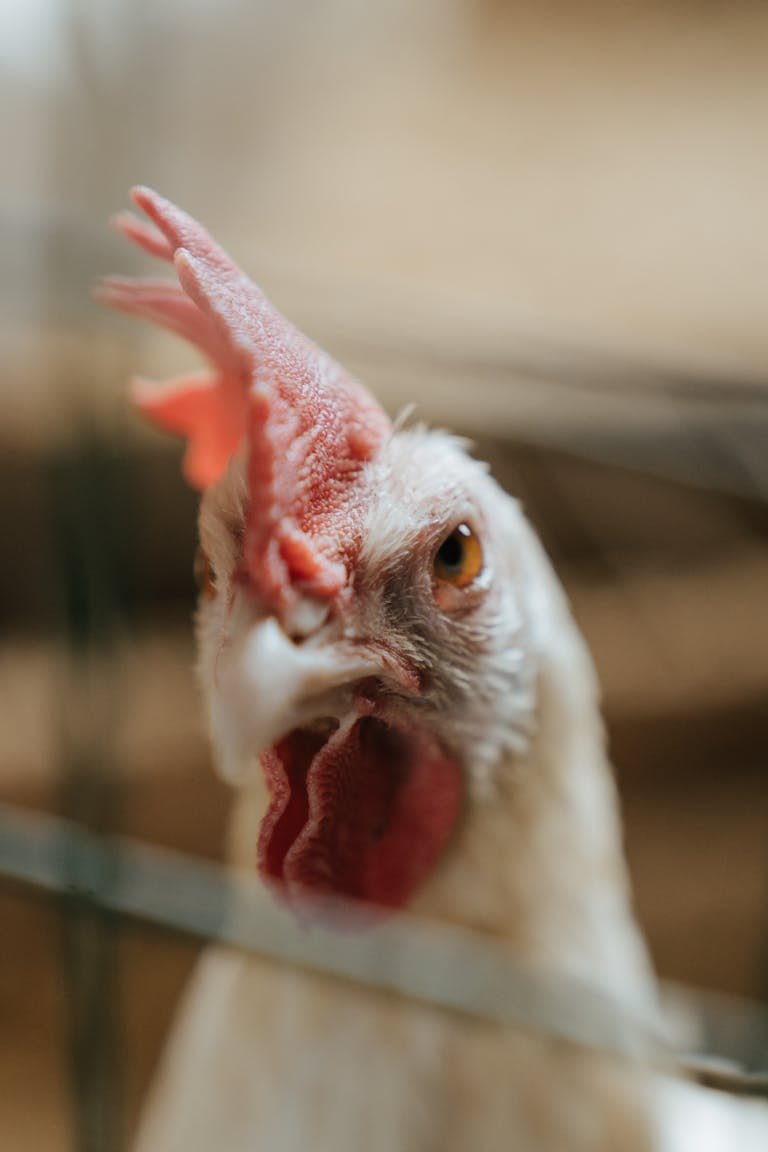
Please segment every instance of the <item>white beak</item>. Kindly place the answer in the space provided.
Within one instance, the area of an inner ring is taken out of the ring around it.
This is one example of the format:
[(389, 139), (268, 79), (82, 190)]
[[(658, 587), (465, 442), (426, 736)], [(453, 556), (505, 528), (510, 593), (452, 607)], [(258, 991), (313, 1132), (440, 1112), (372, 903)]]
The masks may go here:
[(233, 607), (230, 635), (218, 657), (210, 705), (211, 730), (220, 774), (231, 783), (241, 782), (256, 762), (256, 756), (297, 726), (319, 717), (342, 715), (345, 709), (342, 690), (346, 685), (381, 670), (368, 653), (352, 653), (348, 645), (312, 643), (296, 644), (287, 636), (274, 617), (253, 619), (252, 608), (243, 601)]

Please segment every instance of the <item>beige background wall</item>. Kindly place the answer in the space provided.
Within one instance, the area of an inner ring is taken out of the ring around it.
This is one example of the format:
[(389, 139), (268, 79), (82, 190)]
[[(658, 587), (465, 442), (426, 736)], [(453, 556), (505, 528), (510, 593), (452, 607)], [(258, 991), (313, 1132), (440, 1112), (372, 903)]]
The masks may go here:
[(131, 182), (151, 182), (199, 215), (286, 310), (368, 375), (393, 406), (416, 399), (430, 415), (476, 424), (539, 418), (533, 409), (561, 400), (528, 400), (517, 412), (509, 373), (481, 411), (416, 371), (402, 379), (364, 349), (415, 346), (418, 352), (508, 363), (522, 352), (547, 348), (617, 353), (648, 365), (762, 379), (768, 375), (766, 194), (768, 190), (768, 7), (758, 3), (495, 2), (472, 0), (285, 0), (281, 2), (89, 0), (19, 4), (3, 0), (0, 42), (0, 241), (4, 252), (0, 280), (0, 437), (36, 436), (43, 425), (62, 432), (74, 409), (113, 411), (126, 367), (121, 351), (147, 372), (180, 364), (179, 348), (98, 313), (87, 300), (89, 280), (99, 271), (136, 266), (105, 230), (106, 216), (124, 203)]

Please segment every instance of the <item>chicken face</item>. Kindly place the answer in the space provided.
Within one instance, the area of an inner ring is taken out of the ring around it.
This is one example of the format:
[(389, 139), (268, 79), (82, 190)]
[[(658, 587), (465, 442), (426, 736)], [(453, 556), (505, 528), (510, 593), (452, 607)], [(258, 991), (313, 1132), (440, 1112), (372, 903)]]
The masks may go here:
[(109, 279), (99, 293), (109, 305), (154, 319), (195, 342), (213, 367), (209, 374), (136, 389), (137, 403), (157, 424), (188, 436), (185, 475), (203, 491), (200, 520), (199, 665), (217, 762), (232, 781), (255, 769), (264, 773), (269, 796), (257, 850), (260, 872), (284, 897), (343, 895), (386, 907), (403, 904), (435, 866), (459, 818), (466, 793), (489, 779), (504, 753), (524, 739), (532, 713), (532, 667), (521, 534), (525, 529), (518, 509), (456, 440), (422, 429), (394, 431), (376, 401), (339, 366), (292, 327), (189, 216), (145, 188), (133, 195), (153, 224), (122, 216), (120, 231), (154, 255), (174, 263), (179, 283)]
[(257, 846), (260, 872), (285, 895), (333, 893), (391, 907), (403, 904), (436, 865), (451, 836), (468, 794), (487, 782), (508, 751), (524, 743), (532, 713), (532, 665), (527, 635), (524, 573), (516, 570), (515, 540), (524, 528), (519, 510), (457, 442), (441, 434), (415, 429), (395, 433), (366, 471), (361, 545), (343, 592), (331, 602), (306, 599), (295, 606), (293, 619), (279, 621), (237, 577), (248, 496), (243, 464), (236, 460), (227, 476), (203, 496), (200, 539), (214, 581), (202, 592), (198, 620), (201, 680), (208, 695), (213, 736), (223, 773), (234, 780), (255, 769), (265, 773), (270, 799)]

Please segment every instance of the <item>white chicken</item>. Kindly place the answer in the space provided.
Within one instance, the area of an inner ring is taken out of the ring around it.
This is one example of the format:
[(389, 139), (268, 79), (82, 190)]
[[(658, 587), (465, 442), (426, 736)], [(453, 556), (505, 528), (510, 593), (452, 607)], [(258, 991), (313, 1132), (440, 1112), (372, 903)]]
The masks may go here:
[[(175, 264), (180, 283), (108, 278), (100, 290), (107, 304), (156, 320), (193, 341), (212, 364), (211, 374), (136, 388), (137, 403), (155, 421), (190, 438), (184, 472), (203, 492), (200, 516), (199, 668), (219, 770), (240, 787), (232, 840), (238, 865), (258, 869), (279, 900), (342, 897), (387, 910), (407, 906), (429, 920), (469, 927), (530, 966), (591, 984), (646, 1021), (656, 1017), (656, 984), (630, 905), (616, 802), (591, 662), (548, 561), (520, 508), (454, 438), (421, 428), (393, 428), (377, 403), (334, 362), (290, 326), (193, 220), (154, 193), (138, 188), (133, 197), (154, 223), (121, 216), (119, 228), (148, 251)], [(746, 1125), (752, 1124), (756, 1148), (764, 1116), (758, 1109), (730, 1118), (729, 1102), (670, 1085), (630, 1062), (327, 977), (211, 947), (190, 986), (141, 1126), (140, 1152), (352, 1152), (472, 1152), (748, 1147)], [(726, 1137), (706, 1118), (714, 1106)]]

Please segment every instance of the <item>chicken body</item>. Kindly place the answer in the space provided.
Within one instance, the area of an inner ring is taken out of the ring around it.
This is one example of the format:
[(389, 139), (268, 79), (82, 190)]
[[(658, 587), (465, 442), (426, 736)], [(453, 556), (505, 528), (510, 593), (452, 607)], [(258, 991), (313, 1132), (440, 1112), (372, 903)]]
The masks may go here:
[(336, 984), (334, 980), (288, 970), (280, 971), (242, 956), (211, 951), (203, 961), (186, 995), (176, 1032), (142, 1126), (136, 1152), (206, 1152), (225, 1147), (229, 1152), (388, 1151), (417, 1152), (499, 1152), (511, 1148), (601, 1150), (655, 1148), (653, 1116), (642, 1081), (607, 1057), (590, 1057), (554, 1043), (533, 1040), (488, 1024), (470, 1023), (442, 1012)]

